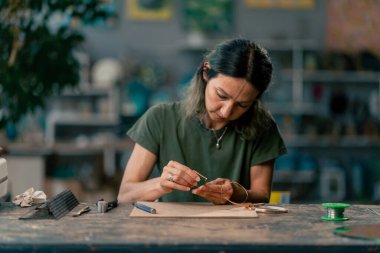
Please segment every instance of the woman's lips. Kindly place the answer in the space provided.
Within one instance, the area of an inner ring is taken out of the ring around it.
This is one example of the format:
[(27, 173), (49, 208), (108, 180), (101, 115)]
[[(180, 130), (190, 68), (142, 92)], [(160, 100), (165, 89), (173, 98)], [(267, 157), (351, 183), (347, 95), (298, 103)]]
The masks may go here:
[(215, 114), (216, 116), (216, 120), (219, 121), (227, 121), (227, 118), (221, 116), (217, 114)]

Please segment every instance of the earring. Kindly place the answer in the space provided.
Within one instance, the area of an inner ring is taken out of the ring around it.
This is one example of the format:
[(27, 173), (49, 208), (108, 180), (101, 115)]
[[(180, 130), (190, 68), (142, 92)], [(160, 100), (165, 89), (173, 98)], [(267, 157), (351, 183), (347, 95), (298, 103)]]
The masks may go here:
[(207, 82), (208, 81), (207, 74), (207, 70), (209, 70), (205, 67), (203, 67), (203, 71), (202, 76), (204, 81)]
[(208, 69), (209, 65), (208, 66), (208, 62), (204, 62), (203, 65), (203, 69), (204, 71)]

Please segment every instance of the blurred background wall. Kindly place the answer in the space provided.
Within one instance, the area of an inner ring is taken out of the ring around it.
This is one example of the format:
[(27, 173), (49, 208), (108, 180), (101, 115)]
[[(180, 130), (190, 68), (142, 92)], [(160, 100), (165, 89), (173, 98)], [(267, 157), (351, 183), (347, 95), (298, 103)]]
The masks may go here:
[[(172, 1), (172, 16), (167, 20), (134, 20), (128, 11), (128, 6), (122, 1), (117, 2), (120, 18), (114, 29), (104, 30), (93, 28), (86, 29), (87, 41), (86, 45), (92, 56), (96, 59), (108, 56), (119, 57), (132, 51), (142, 54), (147, 54), (151, 57), (156, 57), (169, 67), (184, 69), (183, 71), (188, 71), (188, 66), (180, 53), (189, 46), (189, 31), (185, 28), (186, 18), (185, 13), (186, 1)], [(315, 1), (312, 8), (306, 9), (279, 8), (275, 6), (266, 8), (249, 7), (247, 1), (239, 0), (227, 4), (223, 3), (229, 1), (218, 1), (228, 7), (232, 17), (230, 26), (226, 27), (226, 32), (220, 32), (215, 34), (209, 33), (214, 38), (222, 39), (232, 36), (240, 36), (252, 39), (266, 41), (277, 40), (311, 40), (322, 49), (324, 45), (326, 26), (326, 3), (322, 1)], [(202, 46), (212, 46), (213, 42)], [(208, 14), (206, 9), (204, 15)]]

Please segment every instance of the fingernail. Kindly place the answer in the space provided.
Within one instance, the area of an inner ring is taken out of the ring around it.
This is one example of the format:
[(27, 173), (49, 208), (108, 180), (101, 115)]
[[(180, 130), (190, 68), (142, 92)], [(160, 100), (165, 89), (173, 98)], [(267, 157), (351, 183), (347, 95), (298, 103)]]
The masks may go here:
[(201, 180), (200, 177), (197, 177), (196, 180), (198, 182)]
[(188, 187), (187, 186), (187, 191), (190, 191), (192, 189)]

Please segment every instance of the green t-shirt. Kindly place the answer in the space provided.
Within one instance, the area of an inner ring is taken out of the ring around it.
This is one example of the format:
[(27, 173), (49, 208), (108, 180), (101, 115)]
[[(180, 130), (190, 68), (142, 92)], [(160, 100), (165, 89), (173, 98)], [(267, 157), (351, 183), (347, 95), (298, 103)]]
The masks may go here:
[[(190, 119), (185, 117), (180, 102), (161, 104), (151, 107), (135, 124), (127, 133), (131, 139), (150, 151), (157, 156), (157, 167), (160, 173), (169, 161), (173, 160), (185, 165), (197, 171), (211, 180), (218, 178), (225, 178), (237, 181), (247, 188), (250, 188), (250, 167), (275, 158), (286, 153), (286, 148), (275, 123), (268, 129), (260, 134), (253, 140), (248, 140), (244, 139), (231, 127), (227, 129), (223, 137), (220, 141), (220, 149), (216, 148), (216, 135), (220, 137), (223, 133), (224, 128), (220, 130), (215, 134), (213, 131), (203, 126), (198, 118), (194, 117)], [(206, 201), (204, 199), (192, 194), (191, 191), (185, 192), (176, 190), (171, 193), (166, 195), (161, 198), (162, 201), (184, 201), (182, 202)]]

